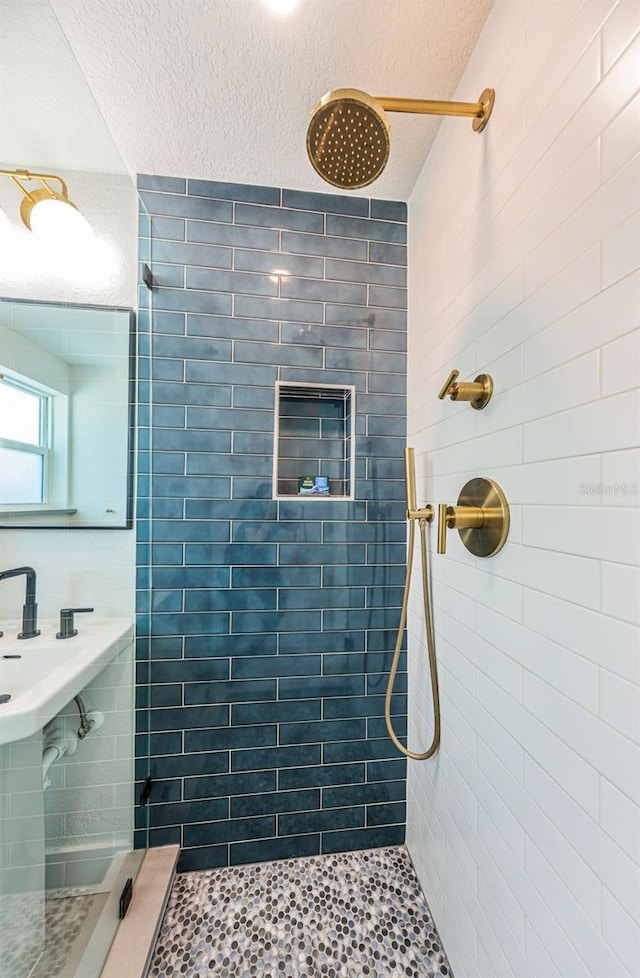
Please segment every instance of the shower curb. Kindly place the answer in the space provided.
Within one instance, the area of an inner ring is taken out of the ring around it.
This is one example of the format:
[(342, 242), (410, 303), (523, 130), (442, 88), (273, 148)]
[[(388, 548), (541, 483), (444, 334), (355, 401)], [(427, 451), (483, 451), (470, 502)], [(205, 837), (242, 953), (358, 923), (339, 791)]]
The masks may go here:
[(119, 926), (100, 978), (146, 978), (155, 944), (175, 875), (180, 846), (175, 845), (149, 849), (146, 853), (135, 883), (133, 897), (126, 916)]

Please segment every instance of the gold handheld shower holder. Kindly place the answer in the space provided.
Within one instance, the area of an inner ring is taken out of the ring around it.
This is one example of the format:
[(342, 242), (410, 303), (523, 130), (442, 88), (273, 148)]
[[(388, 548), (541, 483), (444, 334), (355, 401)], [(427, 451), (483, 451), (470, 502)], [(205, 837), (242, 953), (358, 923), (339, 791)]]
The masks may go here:
[(509, 507), (505, 494), (499, 485), (489, 478), (474, 478), (464, 485), (455, 506), (439, 504), (438, 541), (437, 551), (440, 555), (446, 553), (446, 539), (447, 529), (458, 529), (463, 545), (475, 556), (488, 557), (497, 554), (503, 547), (507, 539), (510, 523)]
[(493, 393), (493, 381), (490, 375), (483, 373), (479, 374), (473, 382), (456, 382), (460, 371), (453, 369), (438, 395), (441, 400), (448, 396), (454, 401), (469, 401), (473, 409), (482, 410), (489, 402)]
[[(386, 691), (384, 713), (387, 730), (393, 743), (402, 754), (414, 760), (425, 760), (433, 756), (439, 748), (441, 726), (439, 692), (430, 580), (430, 563), (427, 536), (427, 527), (434, 517), (434, 508), (429, 504), (421, 510), (416, 508), (415, 456), (414, 448), (405, 448), (405, 470), (409, 526), (406, 569), (400, 619)], [(393, 692), (400, 659), (406, 624), (411, 580), (417, 521), (419, 528), (422, 575), (423, 603), (432, 694), (434, 725), (433, 734), (430, 746), (423, 752), (412, 751), (400, 741), (394, 730), (391, 712)]]
[(405, 476), (407, 496), (407, 510), (406, 515), (408, 520), (413, 520), (424, 521), (429, 524), (435, 519), (435, 512), (434, 508), (431, 504), (427, 504), (424, 508), (418, 509), (416, 502), (415, 454), (412, 448), (405, 449)]

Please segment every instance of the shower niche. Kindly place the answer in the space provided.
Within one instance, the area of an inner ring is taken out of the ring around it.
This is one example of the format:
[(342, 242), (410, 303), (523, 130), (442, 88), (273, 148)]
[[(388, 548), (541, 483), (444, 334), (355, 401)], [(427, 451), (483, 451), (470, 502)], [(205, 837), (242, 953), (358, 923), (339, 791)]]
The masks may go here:
[(355, 388), (351, 386), (278, 382), (276, 386), (273, 485), (273, 499), (353, 499), (355, 478)]

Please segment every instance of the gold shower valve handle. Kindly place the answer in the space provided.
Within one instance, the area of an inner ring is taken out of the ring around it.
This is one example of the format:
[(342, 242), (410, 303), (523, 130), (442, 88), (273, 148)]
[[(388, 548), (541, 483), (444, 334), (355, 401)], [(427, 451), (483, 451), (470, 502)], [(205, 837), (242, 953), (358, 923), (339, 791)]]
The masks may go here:
[(483, 527), (488, 519), (490, 519), (490, 514), (480, 506), (450, 506), (446, 504), (439, 504), (438, 536), (438, 553), (442, 554), (446, 553), (446, 529), (466, 529), (471, 528), (475, 529)]
[(442, 399), (449, 395), (453, 401), (469, 401), (474, 409), (479, 410), (485, 407), (489, 402), (493, 393), (493, 381), (490, 375), (482, 373), (477, 376), (473, 382), (457, 382), (459, 371), (453, 370), (437, 396)]
[(486, 525), (490, 520), (492, 515), (488, 510), (478, 506), (446, 506), (446, 523), (448, 529), (457, 529), (480, 528)]
[(484, 478), (477, 478), (469, 481), (461, 490), (457, 505), (451, 506), (444, 504), (439, 504), (438, 537), (437, 551), (440, 555), (446, 553), (446, 529), (458, 529), (462, 543), (475, 556), (492, 556), (501, 550), (507, 538), (510, 524), (509, 507), (502, 489), (492, 480)]
[(479, 529), (488, 525), (498, 513), (480, 506), (450, 506), (442, 503), (439, 507), (438, 552), (444, 554), (446, 550), (446, 529)]
[(445, 554), (446, 552), (447, 511), (448, 507), (446, 503), (438, 505), (438, 535), (437, 550), (438, 554)]
[(453, 390), (457, 387), (456, 380), (459, 375), (459, 370), (453, 369), (450, 374), (438, 395), (438, 398), (442, 400), (448, 395), (453, 395)]

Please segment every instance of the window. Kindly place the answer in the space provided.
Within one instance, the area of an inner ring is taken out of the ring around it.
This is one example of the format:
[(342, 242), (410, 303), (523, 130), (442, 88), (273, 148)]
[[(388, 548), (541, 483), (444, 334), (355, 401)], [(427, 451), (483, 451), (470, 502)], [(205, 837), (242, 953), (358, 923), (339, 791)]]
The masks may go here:
[(16, 506), (46, 504), (50, 454), (50, 405), (51, 397), (35, 384), (9, 377), (0, 375), (0, 504)]

